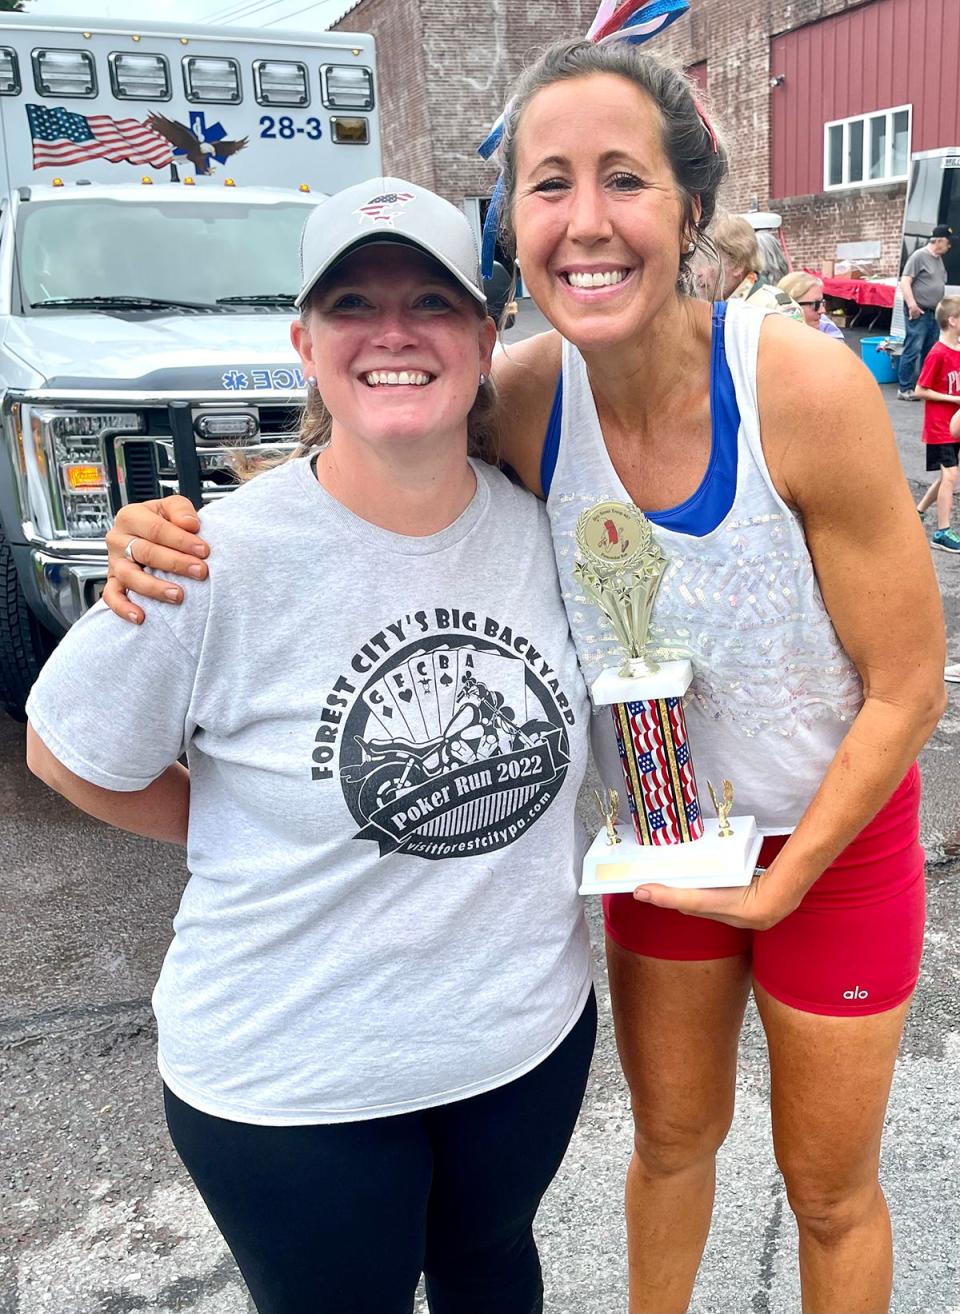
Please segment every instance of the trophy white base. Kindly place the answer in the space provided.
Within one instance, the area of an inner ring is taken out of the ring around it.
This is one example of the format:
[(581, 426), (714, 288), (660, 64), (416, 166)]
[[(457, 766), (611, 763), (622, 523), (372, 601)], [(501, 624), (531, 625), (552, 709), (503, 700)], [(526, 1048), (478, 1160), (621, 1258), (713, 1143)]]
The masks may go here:
[(692, 663), (687, 659), (661, 662), (655, 674), (639, 676), (621, 676), (616, 668), (605, 668), (591, 686), (591, 696), (596, 707), (607, 704), (654, 700), (672, 697), (683, 697), (692, 681), (693, 672)]
[(657, 846), (639, 845), (631, 823), (618, 826), (621, 844), (609, 845), (605, 829), (597, 835), (584, 860), (580, 894), (628, 892), (643, 884), (656, 883), (682, 888), (706, 888), (745, 886), (751, 883), (762, 840), (752, 816), (728, 817), (733, 836), (720, 837), (718, 820), (705, 819), (703, 836), (695, 841)]

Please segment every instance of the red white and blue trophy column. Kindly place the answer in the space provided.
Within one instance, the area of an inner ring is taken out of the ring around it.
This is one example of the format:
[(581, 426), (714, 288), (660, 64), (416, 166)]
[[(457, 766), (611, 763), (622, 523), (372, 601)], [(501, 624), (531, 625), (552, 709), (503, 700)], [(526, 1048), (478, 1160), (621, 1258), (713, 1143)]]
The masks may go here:
[(609, 620), (626, 658), (620, 669), (605, 668), (590, 689), (595, 706), (610, 705), (632, 825), (631, 829), (618, 824), (619, 795), (614, 789), (598, 799), (605, 824), (585, 857), (580, 894), (625, 892), (650, 882), (697, 888), (746, 885), (751, 882), (761, 842), (753, 816), (729, 816), (734, 794), (731, 781), (722, 780), (720, 796), (707, 784), (719, 818), (703, 819), (682, 701), (694, 675), (689, 660), (654, 662), (646, 653), (651, 614), (666, 560), (655, 540), (650, 522), (634, 505), (605, 501), (580, 515), (576, 532), (579, 560), (573, 571), (578, 584)]

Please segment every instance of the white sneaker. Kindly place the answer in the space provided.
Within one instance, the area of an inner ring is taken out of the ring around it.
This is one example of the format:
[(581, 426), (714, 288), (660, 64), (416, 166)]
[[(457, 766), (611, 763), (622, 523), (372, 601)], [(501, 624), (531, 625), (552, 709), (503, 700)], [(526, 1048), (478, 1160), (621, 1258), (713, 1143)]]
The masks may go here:
[(944, 681), (954, 683), (960, 683), (960, 663), (945, 665), (944, 676)]

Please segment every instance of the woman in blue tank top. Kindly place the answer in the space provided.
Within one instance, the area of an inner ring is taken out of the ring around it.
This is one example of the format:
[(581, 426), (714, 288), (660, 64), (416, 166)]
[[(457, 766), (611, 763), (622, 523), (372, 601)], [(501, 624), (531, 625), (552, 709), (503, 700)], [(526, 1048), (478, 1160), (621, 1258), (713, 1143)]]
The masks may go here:
[[(803, 1307), (807, 1314), (887, 1310), (893, 1281), (889, 1220), (878, 1178), (879, 1143), (894, 1062), (917, 970), (923, 911), (914, 761), (943, 709), (943, 623), (928, 552), (903, 478), (881, 396), (852, 354), (774, 315), (760, 329), (751, 415), (739, 416), (727, 373), (723, 313), (684, 294), (686, 267), (705, 235), (726, 170), (726, 155), (685, 76), (627, 45), (572, 42), (553, 47), (521, 78), (505, 118), (502, 158), (509, 239), (514, 238), (526, 286), (555, 330), (510, 347), (494, 366), (504, 405), (502, 456), (532, 491), (546, 495), (557, 453), (542, 435), (559, 431), (572, 380), (561, 376), (561, 358), (578, 369), (580, 411), (596, 429), (611, 476), (666, 534), (706, 540), (731, 512), (739, 485), (737, 431), (753, 427), (756, 451), (787, 532), (805, 534), (798, 571), (812, 565), (843, 667), (862, 680), (862, 701), (791, 836), (772, 841), (766, 870), (747, 891), (646, 888), (606, 911), (611, 982), (619, 1048), (632, 1095), (636, 1133), (627, 1189), (631, 1311), (685, 1311), (710, 1227), (716, 1155), (732, 1117), (737, 1043), (748, 991), (754, 989), (770, 1050), (774, 1144), (799, 1232)], [(827, 978), (842, 956), (882, 945), (900, 975), (874, 988)], [(128, 507), (111, 541), (119, 551), (131, 534), (182, 547), (180, 532)], [(123, 586), (154, 594), (154, 585), (114, 558), (110, 605), (124, 610)], [(781, 738), (775, 728), (760, 732), (758, 750), (774, 762)], [(790, 786), (770, 767), (770, 794)], [(587, 441), (576, 423), (565, 430), (572, 444)], [(896, 914), (881, 926), (873, 920), (883, 908)], [(174, 570), (189, 560), (170, 556), (163, 563)]]

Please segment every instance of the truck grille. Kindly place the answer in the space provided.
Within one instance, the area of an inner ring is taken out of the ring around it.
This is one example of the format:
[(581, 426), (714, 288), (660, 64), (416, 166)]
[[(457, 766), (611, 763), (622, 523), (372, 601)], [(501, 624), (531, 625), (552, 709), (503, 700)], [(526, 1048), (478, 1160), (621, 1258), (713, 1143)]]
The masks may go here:
[[(233, 465), (238, 456), (268, 455), (292, 450), (296, 443), (301, 411), (297, 405), (261, 403), (254, 405), (176, 405), (138, 408), (146, 420), (146, 433), (114, 435), (109, 453), (117, 506), (182, 492), (199, 506), (211, 502), (229, 493), (239, 483)], [(200, 416), (252, 416), (256, 422), (256, 435), (248, 440), (198, 438), (194, 421)]]

